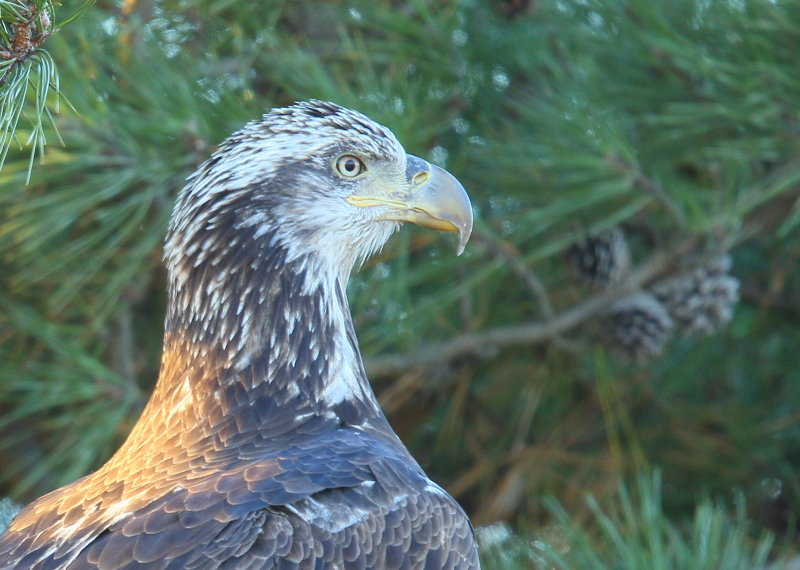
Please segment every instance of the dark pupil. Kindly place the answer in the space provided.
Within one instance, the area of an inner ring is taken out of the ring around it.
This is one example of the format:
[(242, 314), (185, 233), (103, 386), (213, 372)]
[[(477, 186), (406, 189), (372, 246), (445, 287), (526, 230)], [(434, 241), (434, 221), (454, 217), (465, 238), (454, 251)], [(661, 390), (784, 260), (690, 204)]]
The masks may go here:
[(347, 173), (352, 173), (356, 171), (357, 169), (357, 162), (353, 159), (347, 159), (344, 164), (344, 168)]

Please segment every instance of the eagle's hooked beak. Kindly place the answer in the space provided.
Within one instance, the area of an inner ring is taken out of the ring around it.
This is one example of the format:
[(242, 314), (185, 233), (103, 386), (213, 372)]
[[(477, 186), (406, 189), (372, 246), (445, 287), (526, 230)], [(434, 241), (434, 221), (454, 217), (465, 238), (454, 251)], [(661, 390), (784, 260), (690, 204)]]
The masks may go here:
[(459, 237), (456, 254), (461, 255), (472, 232), (473, 218), (472, 207), (465, 190), (458, 180), (448, 172), (417, 157), (409, 155), (406, 169), (407, 191), (392, 192), (390, 196), (351, 195), (346, 199), (352, 205), (361, 207), (380, 206), (389, 206), (388, 211), (379, 219), (408, 222), (437, 230), (458, 232)]

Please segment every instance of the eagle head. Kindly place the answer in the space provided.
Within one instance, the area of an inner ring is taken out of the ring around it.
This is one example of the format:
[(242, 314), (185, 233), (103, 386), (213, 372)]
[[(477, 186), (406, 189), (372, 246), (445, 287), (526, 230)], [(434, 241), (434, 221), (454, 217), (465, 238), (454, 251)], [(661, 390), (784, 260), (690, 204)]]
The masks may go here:
[(345, 279), (354, 265), (378, 251), (401, 222), (410, 222), (434, 229), (459, 233), (457, 254), (462, 252), (472, 230), (472, 209), (463, 186), (446, 171), (406, 152), (391, 131), (358, 112), (327, 102), (311, 101), (273, 110), (229, 137), (208, 161), (201, 166), (180, 195), (175, 208), (166, 247), (167, 266), (173, 271), (186, 263), (188, 255), (194, 268), (227, 255), (240, 239), (265, 239), (286, 251), (286, 261), (301, 258), (314, 261), (313, 271), (331, 272)]

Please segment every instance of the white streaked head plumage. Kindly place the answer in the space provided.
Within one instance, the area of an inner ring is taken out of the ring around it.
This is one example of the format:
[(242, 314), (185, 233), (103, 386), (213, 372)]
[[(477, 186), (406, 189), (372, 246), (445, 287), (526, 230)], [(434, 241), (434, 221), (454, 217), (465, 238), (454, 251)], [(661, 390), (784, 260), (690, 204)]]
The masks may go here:
[(260, 119), (249, 123), (222, 143), (214, 155), (193, 174), (176, 203), (165, 252), (168, 269), (179, 279), (188, 253), (194, 256), (194, 266), (213, 260), (212, 248), (220, 255), (232, 245), (197, 238), (234, 221), (238, 229), (254, 228), (253, 240), (267, 235), (288, 252), (288, 261), (312, 253), (308, 262), (323, 266), (310, 268), (308, 274), (335, 273), (338, 278), (346, 278), (352, 267), (381, 248), (399, 223), (388, 221), (376, 222), (382, 212), (376, 208), (357, 208), (344, 201), (365, 180), (348, 180), (336, 175), (334, 165), (337, 157), (351, 153), (363, 158), (383, 179), (405, 182), (406, 153), (391, 131), (358, 112), (327, 102), (309, 101), (270, 111)]

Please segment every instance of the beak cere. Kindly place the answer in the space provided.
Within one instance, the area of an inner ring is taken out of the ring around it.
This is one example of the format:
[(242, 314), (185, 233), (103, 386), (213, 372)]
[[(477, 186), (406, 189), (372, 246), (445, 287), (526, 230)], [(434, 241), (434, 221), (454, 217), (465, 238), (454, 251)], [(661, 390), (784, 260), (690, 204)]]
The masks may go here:
[(379, 219), (408, 222), (436, 230), (458, 232), (459, 239), (456, 254), (460, 256), (472, 232), (473, 218), (471, 204), (465, 190), (455, 177), (445, 170), (437, 166), (431, 165), (418, 158), (409, 156), (409, 164), (423, 165), (427, 168), (414, 173), (409, 173), (408, 190), (403, 196), (394, 193), (390, 196), (351, 196), (346, 199), (352, 205), (361, 207), (380, 206), (388, 207), (387, 212)]

